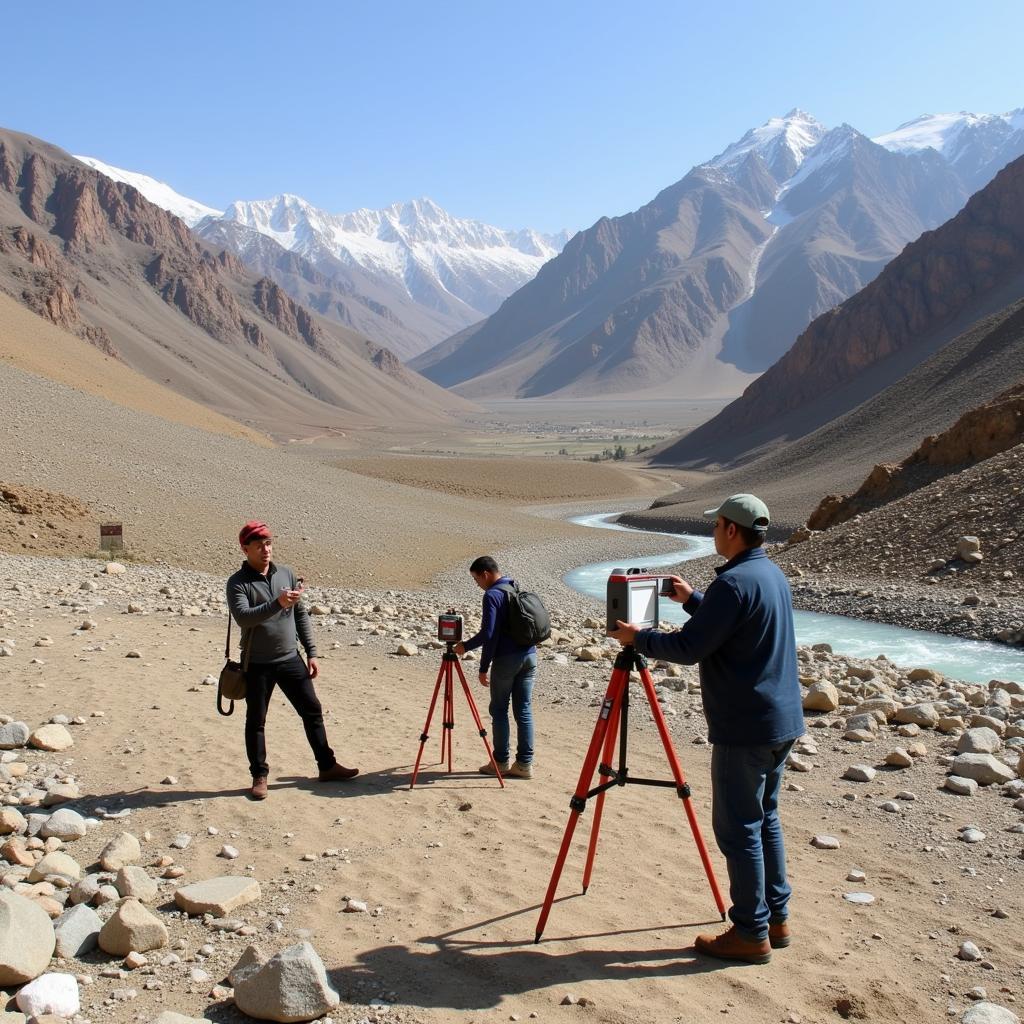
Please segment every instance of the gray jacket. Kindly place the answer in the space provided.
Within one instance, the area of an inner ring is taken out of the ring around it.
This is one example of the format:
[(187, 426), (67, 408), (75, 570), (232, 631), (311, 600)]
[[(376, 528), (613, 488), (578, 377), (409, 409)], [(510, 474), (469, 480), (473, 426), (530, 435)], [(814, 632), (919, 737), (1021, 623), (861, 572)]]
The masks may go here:
[(308, 614), (301, 601), (290, 609), (283, 609), (276, 599), (283, 591), (297, 588), (296, 578), (291, 568), (270, 563), (266, 576), (260, 575), (245, 562), (238, 571), (229, 578), (226, 588), (227, 602), (232, 616), (243, 632), (242, 643), (243, 656), (248, 648), (251, 663), (264, 664), (287, 660), (296, 654), (298, 638), (310, 659), (317, 656)]

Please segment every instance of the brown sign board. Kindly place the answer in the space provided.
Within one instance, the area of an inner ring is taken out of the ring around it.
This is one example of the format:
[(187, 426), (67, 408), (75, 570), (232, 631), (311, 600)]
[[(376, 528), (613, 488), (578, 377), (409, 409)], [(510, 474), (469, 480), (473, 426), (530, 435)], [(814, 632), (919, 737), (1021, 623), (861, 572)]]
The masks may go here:
[(103, 550), (122, 549), (124, 547), (123, 536), (123, 525), (120, 523), (102, 523), (100, 526), (100, 548)]

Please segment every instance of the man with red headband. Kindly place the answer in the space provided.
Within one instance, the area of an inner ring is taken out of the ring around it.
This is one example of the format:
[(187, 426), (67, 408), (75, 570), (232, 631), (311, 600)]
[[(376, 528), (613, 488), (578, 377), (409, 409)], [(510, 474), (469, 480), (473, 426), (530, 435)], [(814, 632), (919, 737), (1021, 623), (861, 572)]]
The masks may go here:
[[(279, 686), (302, 720), (305, 733), (319, 769), (318, 781), (345, 781), (357, 775), (359, 770), (339, 765), (327, 740), (322, 710), (312, 682), (320, 674), (309, 617), (301, 601), (302, 583), (289, 567), (275, 565), (272, 559), (272, 534), (265, 522), (249, 521), (241, 529), (238, 539), (246, 560), (227, 583), (227, 599), (231, 615), (242, 630), (242, 650), (247, 682), (245, 740), (252, 782), (250, 793), (254, 800), (267, 798), (269, 773), (264, 732), (266, 716), (275, 686)], [(308, 659), (308, 668), (296, 649), (300, 641)]]

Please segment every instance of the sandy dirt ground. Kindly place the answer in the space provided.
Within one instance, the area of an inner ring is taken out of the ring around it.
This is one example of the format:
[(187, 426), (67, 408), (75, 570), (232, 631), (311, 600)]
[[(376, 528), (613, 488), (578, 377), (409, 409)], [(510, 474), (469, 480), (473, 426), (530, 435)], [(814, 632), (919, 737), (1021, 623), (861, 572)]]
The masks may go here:
[[(439, 661), (438, 651), (411, 658), (394, 657), (395, 639), (315, 620), (322, 653), (320, 691), (338, 760), (363, 770), (356, 782), (326, 788), (309, 780), (315, 770), (297, 716), (276, 698), (267, 725), (272, 790), (265, 804), (247, 800), (241, 713), (227, 720), (214, 714), (214, 690), (200, 681), (221, 663), (224, 621), (211, 615), (128, 614), (123, 588), (89, 613), (95, 628), (79, 632), (83, 613), (58, 604), (62, 593), (74, 606), (81, 578), (98, 580), (100, 601), (108, 585), (86, 562), (68, 563), (50, 599), (28, 605), (24, 593), (10, 593), (0, 635), (15, 640), (17, 655), (0, 663), (4, 684), (0, 710), (35, 725), (58, 713), (85, 717), (64, 755), (25, 753), (25, 761), (59, 760), (88, 794), (79, 809), (130, 810), (128, 820), (108, 821), (68, 850), (86, 866), (118, 830), (147, 834), (142, 864), (171, 853), (189, 881), (226, 873), (253, 875), (263, 886), (263, 899), (235, 913), (257, 928), (257, 945), (270, 951), (304, 938), (314, 943), (344, 1001), (334, 1021), (465, 1022), (498, 1020), (708, 1022), (728, 1017), (753, 1024), (851, 1019), (887, 1022), (941, 1020), (977, 984), (1004, 1003), (1021, 990), (1022, 871), (987, 859), (992, 851), (955, 842), (956, 827), (975, 819), (988, 831), (1009, 806), (996, 795), (967, 804), (945, 795), (929, 847), (898, 816), (879, 813), (871, 797), (892, 796), (893, 779), (868, 787), (838, 781), (845, 764), (865, 757), (819, 735), (821, 765), (782, 797), (792, 879), (794, 943), (765, 966), (732, 966), (698, 956), (690, 947), (695, 933), (721, 927), (680, 803), (670, 791), (637, 786), (609, 793), (592, 887), (582, 897), (580, 881), (592, 810), (583, 816), (542, 943), (534, 944), (534, 929), (597, 712), (589, 704), (608, 685), (605, 671), (572, 664), (559, 671), (542, 661), (536, 696), (536, 778), (499, 785), (474, 773), (485, 756), (460, 689), (456, 696), (454, 774), (437, 765), (440, 731), (435, 720), (418, 786), (407, 787)], [(74, 969), (95, 978), (83, 997), (84, 1016), (117, 1024), (150, 1019), (163, 1007), (227, 1022), (245, 1019), (227, 1001), (210, 1000), (209, 985), (188, 985), (186, 970), (198, 964), (219, 982), (249, 940), (214, 936), (200, 921), (167, 921), (184, 963), (156, 971), (163, 990), (145, 991), (139, 973), (115, 980), (99, 976), (111, 959), (97, 952)], [(679, 696), (685, 708), (670, 724), (720, 881), (727, 878), (710, 833), (709, 746), (694, 743), (704, 730), (697, 697)], [(636, 775), (669, 776), (645, 705), (635, 696), (630, 765)], [(942, 780), (933, 762), (900, 777), (899, 786), (930, 793)], [(960, 961), (954, 955), (965, 937), (979, 943), (992, 970)], [(840, 850), (814, 850), (808, 840), (821, 831), (840, 837)], [(843, 893), (868, 888), (877, 900), (867, 908), (844, 902)], [(195, 838), (187, 851), (170, 849), (171, 838), (184, 831)], [(105, 1001), (128, 985), (139, 993), (128, 1003)], [(369, 913), (342, 913), (349, 897), (366, 902)], [(235, 862), (216, 857), (225, 841), (241, 851)], [(866, 885), (844, 881), (854, 866), (867, 873)], [(6, 562), (6, 585), (27, 569)], [(215, 942), (214, 956), (196, 959), (203, 942)], [(486, 717), (486, 695), (474, 681), (474, 695)], [(156, 906), (172, 907), (167, 882)], [(560, 1005), (568, 993), (589, 1004)], [(922, 737), (937, 753), (938, 735)], [(52, 646), (31, 647), (43, 635)]]

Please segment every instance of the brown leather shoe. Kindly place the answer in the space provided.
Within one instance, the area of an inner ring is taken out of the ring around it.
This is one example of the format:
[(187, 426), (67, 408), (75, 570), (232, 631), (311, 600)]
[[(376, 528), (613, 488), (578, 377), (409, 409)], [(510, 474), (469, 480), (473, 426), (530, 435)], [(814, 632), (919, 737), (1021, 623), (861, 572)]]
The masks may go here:
[(753, 941), (742, 938), (733, 926), (719, 936), (698, 935), (694, 944), (697, 951), (720, 959), (733, 960), (756, 964), (767, 964), (771, 957), (771, 947), (767, 938), (760, 941)]
[(318, 781), (322, 782), (341, 781), (346, 781), (351, 779), (359, 774), (359, 769), (345, 767), (340, 764), (336, 763), (331, 768), (319, 771)]
[(268, 779), (266, 775), (253, 778), (250, 794), (253, 800), (265, 800), (268, 795)]
[(787, 921), (769, 924), (769, 930), (768, 937), (771, 948), (775, 949), (789, 947), (791, 940), (791, 933)]

